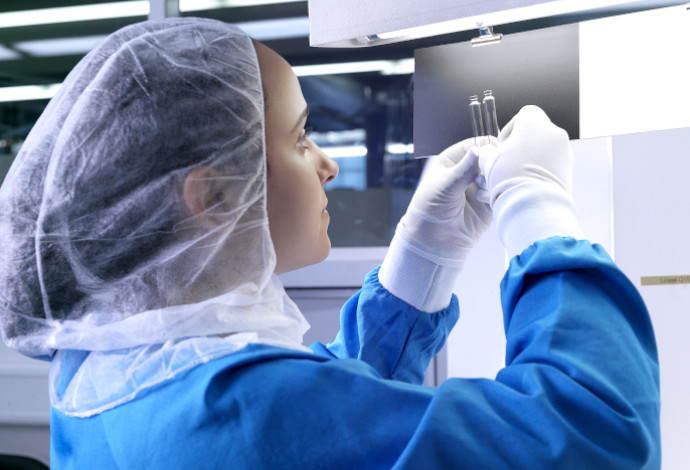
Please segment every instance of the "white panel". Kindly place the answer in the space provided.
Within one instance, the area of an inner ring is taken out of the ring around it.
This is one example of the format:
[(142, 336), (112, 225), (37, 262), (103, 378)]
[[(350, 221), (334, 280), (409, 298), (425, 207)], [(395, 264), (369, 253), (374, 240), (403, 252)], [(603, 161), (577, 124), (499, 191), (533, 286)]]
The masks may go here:
[(500, 281), (505, 273), (506, 263), (505, 251), (498, 237), (496, 229), (493, 225), (473, 250), (467, 260), (456, 285), (455, 291), (459, 299), (460, 307), (460, 319), (447, 341), (448, 362), (448, 377), (479, 377), (494, 378), (496, 374), (505, 364), (505, 339), (500, 301)]
[(47, 464), (49, 460), (49, 451), (50, 435), (49, 426), (48, 363), (27, 358), (6, 347), (0, 340), (0, 453), (24, 455), (38, 459)]
[(279, 276), (283, 285), (287, 288), (341, 287), (360, 287), (366, 274), (381, 263), (387, 251), (387, 247), (353, 247), (351, 248), (333, 248), (325, 261), (300, 269), (282, 274)]
[(690, 68), (687, 61), (690, 56), (690, 13), (685, 6), (678, 6), (580, 23), (580, 137), (588, 137), (614, 135), (656, 130), (686, 127), (690, 127), (690, 86)]
[(673, 130), (614, 137), (613, 144), (614, 197), (616, 262), (639, 289), (649, 309), (654, 325), (660, 357), (662, 415), (662, 461), (664, 470), (687, 470), (690, 457), (688, 426), (690, 422), (690, 378), (688, 363), (690, 356), (690, 284), (641, 286), (641, 276), (690, 275), (690, 244), (688, 240), (690, 225), (686, 200), (687, 181), (690, 174), (690, 129)]
[(49, 408), (48, 379), (49, 363), (28, 358), (8, 348), (0, 340), (0, 426), (5, 424), (20, 425), (30, 425), (49, 424)]
[(311, 326), (303, 338), (303, 343), (308, 346), (317, 341), (326, 344), (334, 340), (340, 328), (340, 311), (344, 303), (359, 289), (287, 289), (287, 293), (297, 305)]
[[(654, 8), (683, 3), (683, 0), (510, 0), (426, 0), (309, 0), (310, 34), (310, 43), (315, 46), (354, 47), (365, 45), (357, 39), (390, 33), (394, 41), (475, 29), (478, 24), (499, 25), (541, 18), (551, 18), (567, 22), (574, 14), (585, 13), (599, 17), (637, 9)], [(385, 40), (376, 44), (384, 44)]]
[(575, 161), (573, 179), (573, 195), (577, 210), (578, 219), (586, 238), (593, 243), (597, 243), (603, 246), (610, 255), (614, 257), (613, 232), (613, 212), (611, 162), (611, 137), (605, 137), (596, 139), (583, 139), (572, 141), (572, 145)]
[[(436, 0), (432, 1), (404, 0), (375, 1), (367, 0), (309, 0), (310, 34), (311, 45), (322, 45), (326, 43), (339, 43), (362, 37), (415, 27), (421, 25), (439, 23), (447, 20), (497, 12), (506, 9), (502, 0), (474, 0), (459, 2), (455, 0)], [(519, 6), (546, 3), (550, 0), (521, 0), (515, 3)], [(468, 23), (470, 29), (476, 27), (476, 20)]]

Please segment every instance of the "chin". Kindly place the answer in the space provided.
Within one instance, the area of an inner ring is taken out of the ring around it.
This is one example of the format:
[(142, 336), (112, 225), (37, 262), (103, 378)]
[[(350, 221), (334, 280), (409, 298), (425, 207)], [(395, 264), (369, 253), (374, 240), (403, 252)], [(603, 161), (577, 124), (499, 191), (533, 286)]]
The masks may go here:
[(323, 261), (327, 258), (330, 253), (331, 249), (331, 244), (329, 239), (327, 239), (327, 243), (320, 244), (319, 249), (314, 251), (314, 256), (305, 266), (317, 264)]
[(319, 244), (318, 249), (312, 251), (311, 257), (310, 255), (308, 259), (295, 260), (291, 263), (281, 263), (279, 261), (276, 265), (275, 274), (280, 274), (296, 270), (320, 263), (326, 259), (330, 253), (331, 247), (330, 239), (326, 238), (326, 243)]

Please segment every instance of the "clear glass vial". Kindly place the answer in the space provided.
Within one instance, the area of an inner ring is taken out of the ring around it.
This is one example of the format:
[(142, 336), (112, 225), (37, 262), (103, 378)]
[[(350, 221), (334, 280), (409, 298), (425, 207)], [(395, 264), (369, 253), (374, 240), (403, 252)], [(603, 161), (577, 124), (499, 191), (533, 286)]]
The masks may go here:
[(481, 104), (477, 95), (471, 95), (470, 100), (469, 107), (472, 126), (473, 135), (475, 139), (475, 143), (476, 145), (477, 138), (486, 135), (484, 127), (483, 117), (482, 115)]
[(483, 107), (483, 113), (485, 125), (486, 135), (498, 137), (500, 130), (498, 124), (496, 108), (496, 102), (492, 90), (484, 90)]

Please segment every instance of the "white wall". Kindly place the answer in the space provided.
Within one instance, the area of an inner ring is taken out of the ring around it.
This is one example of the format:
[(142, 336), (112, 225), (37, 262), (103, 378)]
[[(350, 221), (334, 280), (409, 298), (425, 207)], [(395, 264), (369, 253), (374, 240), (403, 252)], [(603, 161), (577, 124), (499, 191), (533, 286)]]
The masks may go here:
[(614, 137), (613, 143), (613, 172), (616, 262), (638, 288), (648, 307), (654, 326), (659, 351), (661, 383), (662, 456), (663, 470), (686, 470), (690, 465), (690, 433), (688, 429), (690, 421), (690, 370), (687, 365), (690, 358), (690, 342), (687, 337), (690, 327), (690, 280), (685, 278), (685, 284), (642, 285), (641, 277), (668, 276), (672, 281), (675, 276), (690, 276), (690, 212), (688, 208), (686, 192), (690, 175), (690, 128)]
[(685, 5), (579, 23), (580, 42), (580, 136), (584, 138), (634, 133), (676, 128), (690, 127), (690, 86), (690, 68), (687, 63), (690, 52), (690, 13)]
[(47, 464), (49, 460), (49, 428), (48, 363), (29, 359), (9, 349), (0, 340), (0, 453), (25, 455), (33, 457)]

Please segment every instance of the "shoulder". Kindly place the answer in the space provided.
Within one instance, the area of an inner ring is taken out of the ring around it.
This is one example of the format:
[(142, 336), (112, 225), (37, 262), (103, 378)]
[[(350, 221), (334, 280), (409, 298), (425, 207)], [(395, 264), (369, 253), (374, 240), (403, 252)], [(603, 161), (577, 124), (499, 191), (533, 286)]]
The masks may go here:
[[(212, 443), (214, 447), (221, 443), (214, 458), (231, 459), (241, 468), (284, 468), (285, 462), (302, 462), (301, 468), (313, 468), (316, 462), (304, 462), (314, 456), (304, 455), (316, 445), (325, 453), (322, 458), (337, 458), (339, 462), (348, 462), (359, 455), (359, 450), (373, 446), (387, 448), (390, 456), (398, 455), (414, 431), (432, 393), (424, 388), (382, 379), (375, 370), (362, 361), (349, 359), (338, 360), (319, 355), (252, 344), (244, 350), (199, 366), (159, 387), (116, 409), (103, 413), (108, 429), (125, 430), (129, 438), (136, 434), (140, 449), (150, 446), (174, 452), (176, 446), (183, 445), (187, 450), (186, 456), (177, 456), (176, 465), (194, 465), (193, 458), (180, 462)], [(380, 434), (386, 437), (386, 442), (367, 442), (367, 434)], [(391, 442), (391, 420), (397, 421), (396, 436)], [(342, 441), (342, 436), (351, 436), (346, 446)], [(356, 469), (364, 463), (351, 461)], [(395, 410), (408, 409), (403, 415)], [(122, 448), (122, 453), (133, 451)], [(342, 468), (334, 462), (333, 468)]]

